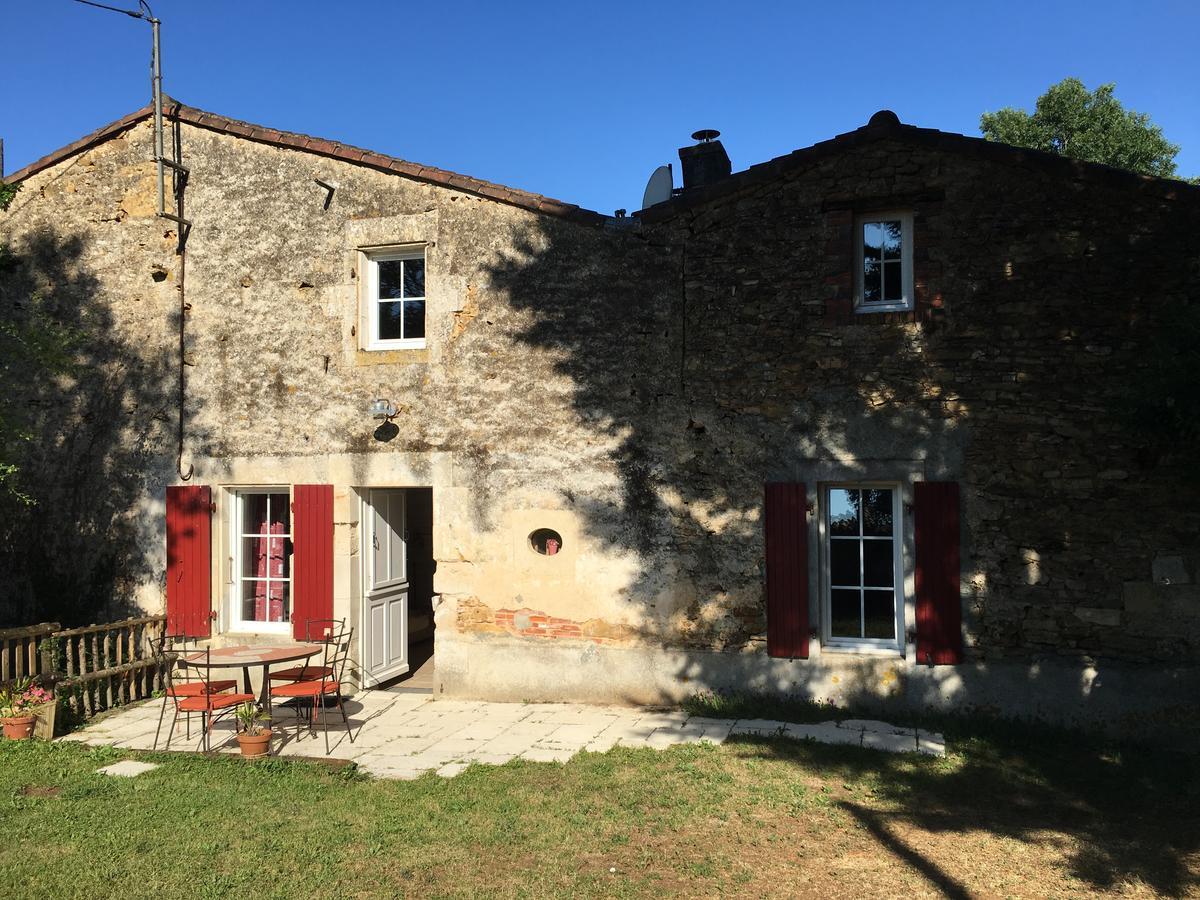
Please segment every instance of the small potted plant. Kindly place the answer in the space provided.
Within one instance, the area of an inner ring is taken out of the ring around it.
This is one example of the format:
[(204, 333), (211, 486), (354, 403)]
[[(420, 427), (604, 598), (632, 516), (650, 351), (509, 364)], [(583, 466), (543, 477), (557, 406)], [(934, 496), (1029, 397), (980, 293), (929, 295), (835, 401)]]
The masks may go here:
[(33, 708), (46, 701), (39, 696), (46, 693), (42, 688), (33, 685), (30, 678), (20, 678), (0, 690), (0, 722), (3, 726), (3, 732), (6, 739), (17, 740), (29, 739), (33, 733), (37, 718)]
[(260, 723), (269, 721), (269, 717), (254, 701), (247, 701), (238, 707), (236, 713), (241, 729), (236, 736), (243, 756), (249, 758), (268, 756), (272, 731)]

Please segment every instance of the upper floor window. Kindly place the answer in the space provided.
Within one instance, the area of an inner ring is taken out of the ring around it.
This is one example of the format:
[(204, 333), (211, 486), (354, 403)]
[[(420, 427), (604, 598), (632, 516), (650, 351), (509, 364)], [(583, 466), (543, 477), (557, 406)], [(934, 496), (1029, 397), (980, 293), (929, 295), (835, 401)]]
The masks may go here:
[(425, 346), (425, 248), (421, 247), (391, 252), (374, 253), (368, 256), (366, 322), (368, 330), (365, 348), (371, 350), (421, 348)]
[(871, 214), (858, 217), (856, 224), (856, 266), (855, 307), (858, 312), (909, 310), (913, 308), (912, 239), (912, 213), (895, 212)]

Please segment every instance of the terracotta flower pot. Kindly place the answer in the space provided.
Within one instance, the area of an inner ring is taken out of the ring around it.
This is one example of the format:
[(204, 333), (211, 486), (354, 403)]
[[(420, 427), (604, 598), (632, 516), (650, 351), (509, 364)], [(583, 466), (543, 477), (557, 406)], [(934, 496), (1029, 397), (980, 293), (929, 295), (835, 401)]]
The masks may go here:
[(4, 737), (11, 740), (25, 740), (31, 738), (37, 718), (34, 714), (12, 717), (7, 717), (2, 720)]
[(243, 756), (249, 758), (269, 755), (270, 743), (272, 733), (270, 729), (265, 729), (252, 736), (243, 732), (236, 735)]

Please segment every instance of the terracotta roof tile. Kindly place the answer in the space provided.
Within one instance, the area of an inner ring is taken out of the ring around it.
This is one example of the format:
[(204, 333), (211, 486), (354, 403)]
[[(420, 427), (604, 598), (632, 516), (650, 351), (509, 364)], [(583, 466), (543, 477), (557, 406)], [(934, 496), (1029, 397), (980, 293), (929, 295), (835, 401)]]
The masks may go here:
[[(327, 156), (463, 191), (522, 208), (589, 225), (603, 224), (608, 217), (576, 205), (547, 200), (542, 196), (467, 176), (421, 165), (374, 152), (303, 134), (281, 131), (232, 119), (184, 105), (170, 98), (164, 98), (164, 115), (200, 127), (257, 141)], [(153, 114), (152, 106), (146, 106), (127, 115), (11, 174), (5, 181), (18, 182), (87, 148), (96, 145)]]

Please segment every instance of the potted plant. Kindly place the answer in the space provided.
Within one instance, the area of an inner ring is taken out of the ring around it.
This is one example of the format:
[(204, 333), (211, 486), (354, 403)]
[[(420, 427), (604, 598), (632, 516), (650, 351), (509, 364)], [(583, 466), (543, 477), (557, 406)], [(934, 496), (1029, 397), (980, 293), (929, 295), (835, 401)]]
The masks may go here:
[(242, 729), (236, 735), (243, 756), (250, 758), (268, 755), (272, 731), (260, 723), (269, 721), (269, 717), (254, 701), (246, 701), (237, 708), (236, 715)]
[(37, 719), (35, 708), (52, 699), (47, 691), (32, 682), (31, 678), (20, 678), (0, 690), (0, 720), (5, 738), (15, 740), (25, 740), (32, 736)]

